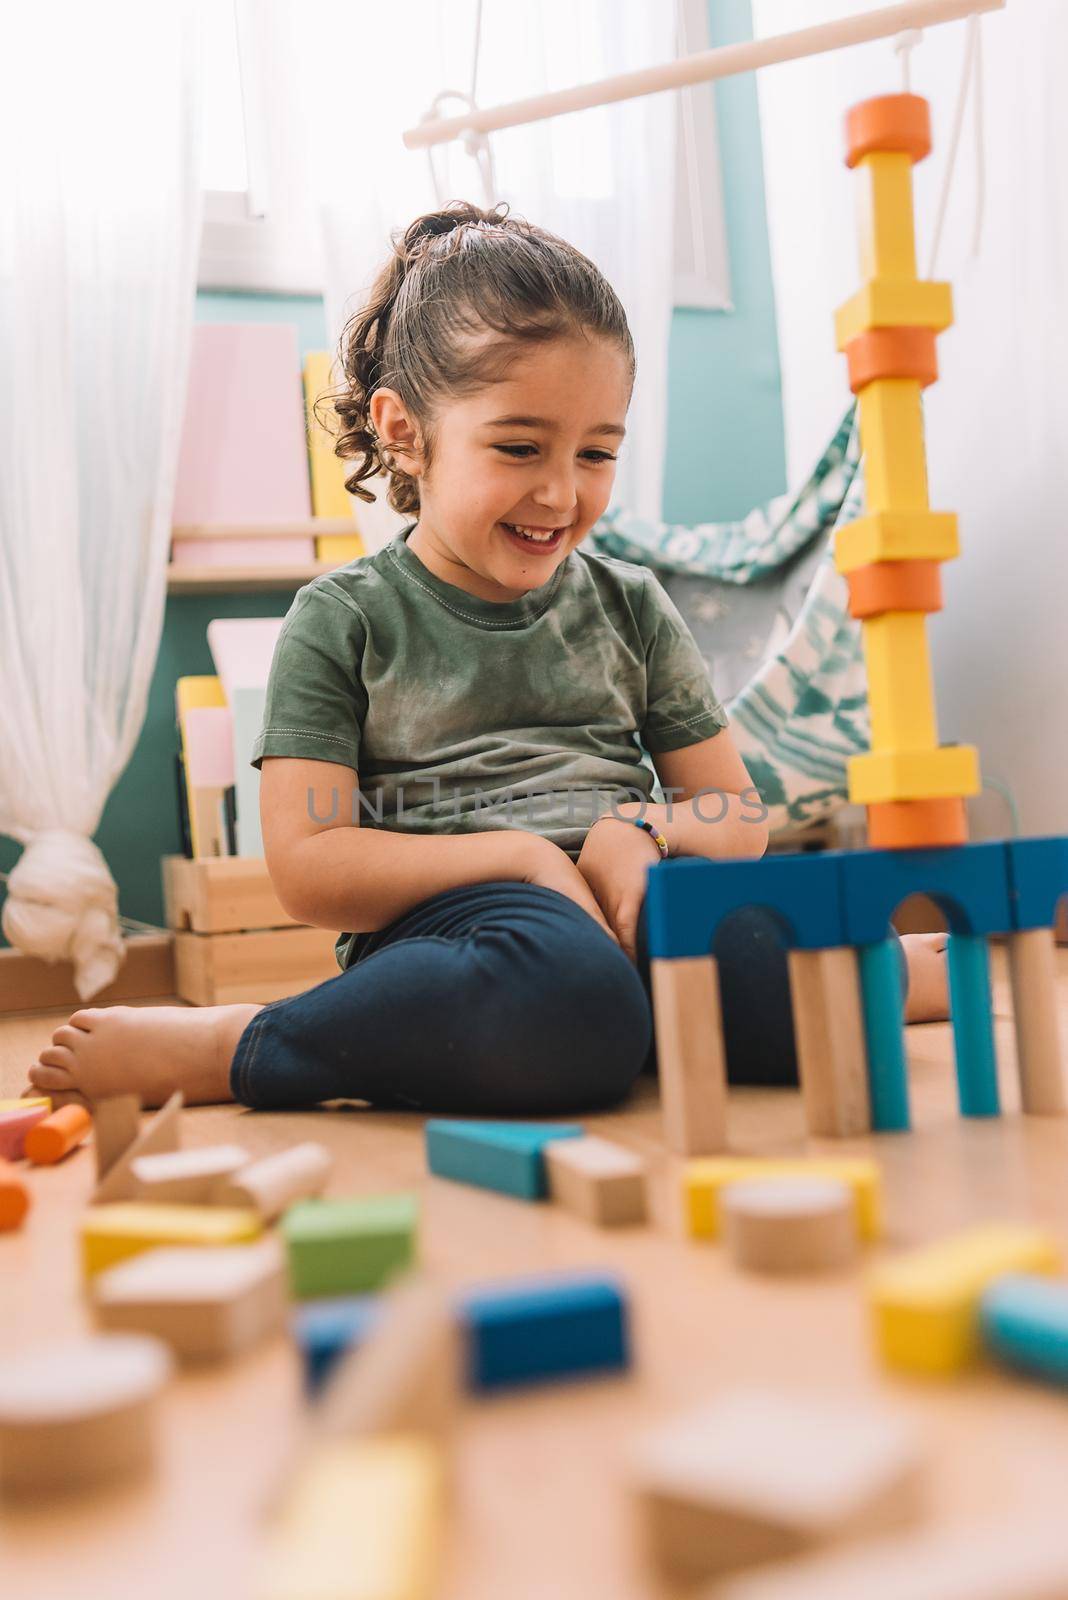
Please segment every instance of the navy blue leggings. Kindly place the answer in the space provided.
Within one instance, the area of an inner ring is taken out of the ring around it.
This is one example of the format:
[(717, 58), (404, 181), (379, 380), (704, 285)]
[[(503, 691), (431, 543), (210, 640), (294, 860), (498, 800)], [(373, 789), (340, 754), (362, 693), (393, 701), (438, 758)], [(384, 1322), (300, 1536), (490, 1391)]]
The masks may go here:
[[(620, 1102), (642, 1070), (656, 1071), (644, 905), (637, 934), (637, 967), (586, 912), (556, 890), (511, 880), (457, 886), (420, 903), (369, 937), (353, 966), (309, 991), (265, 1005), (242, 1033), (231, 1066), (231, 1091), (236, 1101), (261, 1109), (295, 1108), (341, 1097), (379, 1107), (493, 1116), (571, 1114)], [(785, 953), (770, 915), (756, 908), (736, 913), (720, 929), (716, 943), (729, 1077), (734, 1084), (797, 1084), (797, 1068)]]

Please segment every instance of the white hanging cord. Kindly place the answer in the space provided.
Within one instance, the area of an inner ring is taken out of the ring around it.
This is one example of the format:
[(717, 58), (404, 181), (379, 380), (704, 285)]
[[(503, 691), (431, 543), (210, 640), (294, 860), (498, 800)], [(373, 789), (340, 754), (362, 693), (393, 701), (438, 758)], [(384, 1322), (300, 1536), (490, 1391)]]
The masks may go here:
[[(462, 136), (461, 142), (466, 154), (474, 160), (479, 173), (485, 208), (490, 210), (497, 202), (496, 178), (492, 148), (488, 134), (469, 129)], [(478, 109), (476, 97), (482, 30), (483, 0), (477, 0), (476, 7), (470, 93), (443, 89), (434, 99), (429, 110), (419, 119), (421, 123), (434, 120), (440, 115), (442, 106), (450, 99), (460, 101), (467, 110), (474, 111)], [(433, 146), (426, 146), (431, 182), (438, 207), (443, 207), (451, 196), (446, 195), (435, 164)]]
[(895, 38), (893, 48), (900, 58), (902, 73), (902, 90), (906, 93), (911, 93), (911, 78), (910, 71), (912, 50), (922, 42), (924, 36), (922, 28), (913, 28), (905, 30)]
[(985, 155), (984, 128), (981, 102), (982, 90), (979, 39), (980, 20), (977, 14), (968, 19), (961, 78), (946, 165), (936, 218), (927, 273), (929, 279), (934, 275), (954, 172), (969, 90), (974, 82), (976, 93), (976, 153), (977, 183), (976, 214), (972, 240), (972, 256), (978, 254), (985, 197)]

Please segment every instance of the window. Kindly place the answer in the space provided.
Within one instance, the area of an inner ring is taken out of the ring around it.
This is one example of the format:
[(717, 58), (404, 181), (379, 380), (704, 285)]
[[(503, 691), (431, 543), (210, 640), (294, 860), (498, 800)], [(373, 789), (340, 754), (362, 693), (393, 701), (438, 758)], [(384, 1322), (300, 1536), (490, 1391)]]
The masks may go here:
[[(299, 51), (288, 29), (301, 27), (301, 8), (288, 5), (259, 6), (255, 0), (222, 0), (208, 9), (203, 172), (204, 224), (199, 274), (200, 287), (320, 294), (323, 280), (318, 220), (302, 177), (310, 151), (308, 128), (288, 126), (299, 97), (271, 91), (282, 73), (292, 73)], [(704, 83), (678, 92), (675, 230), (676, 305), (721, 310), (731, 309), (729, 273), (713, 85)], [(552, 160), (557, 191), (585, 203), (611, 202), (611, 197), (590, 187), (607, 163), (577, 159), (573, 143), (577, 117), (550, 123)], [(677, 0), (679, 53), (691, 54), (709, 48), (706, 0)], [(594, 107), (580, 119), (583, 155), (606, 138), (606, 109)]]

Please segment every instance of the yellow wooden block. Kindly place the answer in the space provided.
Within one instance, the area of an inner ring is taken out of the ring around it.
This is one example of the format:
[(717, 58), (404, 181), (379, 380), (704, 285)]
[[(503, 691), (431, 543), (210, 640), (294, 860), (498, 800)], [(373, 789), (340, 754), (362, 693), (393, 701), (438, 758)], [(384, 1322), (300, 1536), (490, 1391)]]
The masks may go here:
[(251, 1209), (177, 1204), (156, 1204), (148, 1202), (115, 1202), (91, 1207), (84, 1215), (80, 1228), (84, 1271), (88, 1277), (114, 1263), (152, 1248), (175, 1245), (227, 1245), (241, 1243), (255, 1238), (262, 1232), (262, 1222), (257, 1212)]
[(320, 562), (329, 562), (336, 565), (347, 564), (367, 554), (365, 545), (358, 533), (352, 536), (334, 535), (320, 536), (316, 538), (316, 559)]
[[(336, 387), (332, 374), (330, 355), (326, 352), (309, 352), (305, 358), (303, 374), (313, 516), (339, 518), (353, 516), (353, 501), (344, 488), (345, 463), (334, 454), (334, 438), (318, 419), (313, 409), (316, 401)], [(319, 411), (329, 413), (328, 402), (324, 402)]]
[(984, 1288), (998, 1276), (1012, 1272), (1056, 1273), (1061, 1267), (1061, 1252), (1053, 1237), (1024, 1226), (992, 1224), (976, 1227), (874, 1268), (868, 1279), (868, 1294), (880, 1354), (890, 1366), (912, 1372), (936, 1374), (952, 1373), (967, 1365), (978, 1352), (977, 1303)]
[(921, 326), (941, 331), (953, 323), (952, 287), (947, 283), (924, 280), (911, 281), (891, 278), (877, 278), (869, 281), (835, 312), (836, 347), (840, 352), (857, 335), (872, 327)]
[(0, 1115), (13, 1111), (21, 1111), (41, 1107), (51, 1111), (51, 1098), (47, 1096), (28, 1096), (24, 1098), (0, 1098)]
[(862, 278), (882, 280), (895, 279), (917, 281), (916, 267), (911, 156), (903, 152), (872, 152), (859, 163), (858, 230)]
[(927, 477), (921, 387), (917, 379), (881, 379), (866, 386), (859, 396), (860, 433), (867, 507), (871, 511), (926, 511), (928, 507)]
[(875, 1162), (861, 1157), (767, 1159), (735, 1157), (710, 1157), (687, 1162), (683, 1172), (683, 1200), (687, 1231), (696, 1238), (716, 1238), (721, 1226), (719, 1195), (724, 1186), (732, 1182), (768, 1178), (829, 1178), (845, 1182), (854, 1193), (858, 1231), (863, 1238), (874, 1239), (881, 1231), (881, 1173)]
[(860, 517), (840, 528), (836, 533), (834, 551), (837, 570), (843, 574), (877, 562), (891, 560), (948, 560), (956, 558), (960, 552), (956, 514), (923, 510), (882, 510)]
[(871, 724), (871, 746), (874, 751), (893, 750), (936, 749), (938, 738), (926, 629), (926, 615), (921, 612), (889, 612), (866, 620), (863, 631), (863, 644), (867, 674)]
[(225, 707), (226, 701), (221, 679), (216, 676), (183, 676), (176, 681), (176, 708), (180, 725), (187, 710), (208, 707)]
[(427, 1600), (438, 1591), (438, 1568), (442, 1526), (444, 1477), (440, 1449), (427, 1440), (407, 1435), (383, 1435), (372, 1438), (344, 1438), (320, 1443), (302, 1469), (269, 1536), (256, 1589), (256, 1600), (377, 1600)]
[(958, 745), (916, 750), (873, 751), (851, 758), (848, 763), (849, 798), (852, 804), (866, 805), (889, 801), (920, 799), (955, 798), (979, 793), (981, 786), (977, 751), (973, 746)]

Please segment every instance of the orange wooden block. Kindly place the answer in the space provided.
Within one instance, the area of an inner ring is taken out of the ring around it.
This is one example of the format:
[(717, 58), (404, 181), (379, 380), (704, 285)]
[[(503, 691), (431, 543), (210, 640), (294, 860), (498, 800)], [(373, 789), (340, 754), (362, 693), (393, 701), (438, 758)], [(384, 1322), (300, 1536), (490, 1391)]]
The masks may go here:
[(8, 1161), (0, 1159), (0, 1232), (14, 1230), (20, 1226), (30, 1205), (30, 1196), (28, 1188), (17, 1169)]
[(896, 611), (931, 612), (940, 610), (943, 605), (939, 562), (923, 560), (876, 562), (848, 573), (850, 616), (865, 619)]
[(968, 842), (968, 827), (964, 799), (960, 797), (875, 802), (867, 806), (868, 839), (869, 849), (904, 849), (938, 847), (962, 844)]
[(25, 1139), (25, 1153), (33, 1164), (54, 1164), (83, 1142), (92, 1128), (92, 1116), (84, 1105), (72, 1103), (62, 1107), (30, 1130)]
[(929, 155), (932, 146), (929, 106), (927, 100), (920, 96), (902, 93), (870, 98), (851, 107), (845, 116), (846, 165), (852, 169), (867, 155), (877, 151), (899, 151), (909, 154), (915, 163)]
[(850, 389), (856, 394), (869, 383), (884, 378), (896, 377), (915, 379), (925, 388), (937, 381), (938, 373), (935, 329), (927, 327), (896, 326), (870, 328), (859, 334), (846, 345)]

